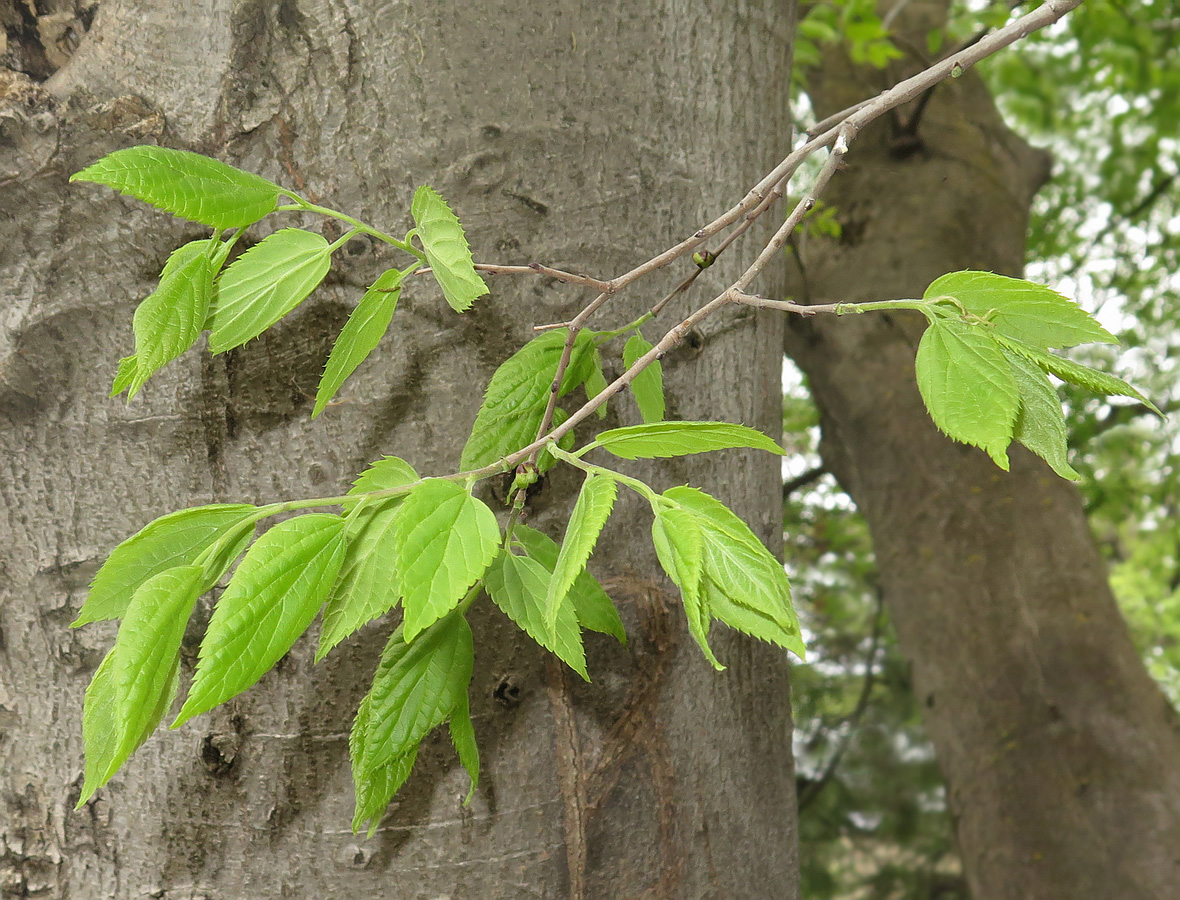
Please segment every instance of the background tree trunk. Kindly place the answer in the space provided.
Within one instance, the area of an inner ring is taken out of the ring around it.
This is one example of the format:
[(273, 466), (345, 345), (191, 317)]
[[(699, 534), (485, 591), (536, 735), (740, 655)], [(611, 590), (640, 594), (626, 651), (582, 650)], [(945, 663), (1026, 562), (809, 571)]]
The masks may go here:
[[(84, 687), (114, 635), (113, 623), (68, 631), (98, 564), (114, 545), (157, 515), (192, 504), (333, 495), (379, 453), (402, 455), (424, 473), (452, 472), (492, 368), (531, 336), (530, 325), (567, 318), (586, 297), (544, 280), (498, 281), (468, 316), (454, 316), (424, 280), (407, 289), (391, 334), (323, 418), (310, 422), (311, 399), (331, 342), (363, 288), (393, 260), (385, 248), (354, 239), (314, 300), (262, 338), (217, 359), (195, 351), (170, 366), (130, 405), (106, 399), (116, 360), (130, 350), (133, 305), (150, 291), (169, 250), (202, 231), (93, 186), (67, 186), (67, 175), (111, 150), (147, 141), (212, 153), (396, 232), (416, 185), (430, 181), (454, 203), (482, 260), (560, 264), (608, 277), (662, 248), (729, 204), (785, 153), (792, 4), (761, 0), (688, 6), (669, 2), (410, 4), (325, 0), (233, 0), (181, 5), (161, 0), (106, 0), (86, 34), (92, 4), (77, 3), (77, 53), (43, 84), (0, 68), (0, 800), (0, 891), (5, 897), (214, 899), (252, 897), (795, 897), (794, 784), (785, 653), (723, 636), (717, 644), (729, 671), (716, 676), (681, 633), (681, 611), (655, 567), (640, 502), (624, 501), (594, 564), (621, 606), (633, 640), (625, 651), (598, 635), (588, 637), (594, 686), (575, 686), (484, 603), (474, 618), (477, 650), (472, 702), (486, 767), (477, 800), (461, 808), (467, 782), (444, 738), (428, 740), (405, 792), (372, 841), (352, 835), (346, 734), (390, 624), (369, 627), (316, 668), (307, 639), (250, 692), (177, 731), (157, 733), (95, 800), (73, 813), (82, 773), (80, 714)], [(743, 421), (776, 433), (781, 320), (734, 311), (664, 363), (675, 415)], [(638, 470), (665, 486), (689, 479), (723, 496), (768, 540), (779, 537), (778, 464), (764, 454)], [(534, 500), (533, 519), (554, 533), (578, 479), (558, 473)], [(661, 283), (612, 304), (608, 322), (618, 326), (660, 295)], [(706, 274), (710, 285), (727, 283), (737, 259)], [(186, 671), (191, 673), (200, 627), (186, 636)], [(623, 398), (612, 417), (634, 422), (631, 400)]]
[[(1180, 732), (1175, 714), (1141, 664), (1115, 604), (1076, 489), (1016, 445), (1010, 474), (997, 469), (979, 450), (952, 443), (933, 428), (915, 386), (913, 356), (925, 321), (918, 315), (871, 316), (795, 321), (785, 346), (804, 371), (822, 414), (823, 458), (870, 523), (885, 595), (948, 785), (966, 876), (978, 900), (1096, 900), (1175, 897), (1180, 867)], [(804, 256), (807, 290), (816, 302), (919, 297), (934, 277), (968, 267), (1018, 275), (1022, 268), (1028, 206), (1048, 172), (1047, 158), (1006, 129), (981, 81), (969, 73), (936, 89), (922, 114), (913, 106), (863, 132), (824, 199), (837, 207), (844, 234), (838, 242), (814, 241)], [(858, 71), (834, 57), (810, 76), (809, 91), (821, 117), (875, 93), (920, 65), (912, 60), (887, 73)], [(938, 25), (942, 4), (914, 5), (906, 11), (908, 46), (924, 46), (924, 34)]]

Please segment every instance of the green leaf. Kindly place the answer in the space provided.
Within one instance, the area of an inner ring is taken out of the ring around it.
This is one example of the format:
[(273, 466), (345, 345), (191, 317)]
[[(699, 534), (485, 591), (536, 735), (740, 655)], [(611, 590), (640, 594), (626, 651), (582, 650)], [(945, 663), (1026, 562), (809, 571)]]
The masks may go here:
[[(646, 423), (661, 422), (665, 417), (665, 403), (661, 363), (656, 360), (639, 373), (630, 384), (630, 388), (639, 408), (642, 419)], [(629, 369), (645, 354), (654, 347), (638, 333), (628, 340), (624, 348), (623, 359), (624, 366)]]
[(275, 525), (259, 538), (243, 559), (217, 603), (201, 645), (198, 664), (189, 696), (172, 727), (178, 727), (189, 719), (233, 697), (257, 682), (290, 648), (311, 623), (324, 602), (340, 570), (345, 553), (344, 520), (335, 515), (307, 513)]
[(367, 819), (371, 823), (366, 837), (371, 838), (376, 830), (388, 803), (409, 777), (418, 754), (418, 746), (414, 745), (411, 749), (371, 771), (365, 767), (366, 741), (370, 719), (371, 696), (366, 695), (359, 706), (350, 735), (349, 746), (355, 797), (355, 811), (351, 826), (353, 833), (357, 833)]
[(713, 667), (719, 671), (725, 668), (716, 658), (708, 643), (710, 617), (701, 594), (701, 582), (704, 572), (704, 540), (700, 525), (692, 514), (674, 505), (656, 506), (652, 529), (653, 541), (661, 566), (680, 590), (690, 633)]
[(155, 372), (190, 348), (204, 328), (213, 291), (213, 267), (207, 252), (212, 242), (201, 240), (187, 243), (172, 253), (162, 272), (157, 290), (139, 304), (133, 318), (133, 326), (136, 342), (136, 369), (128, 385), (130, 399)]
[[(234, 527), (252, 518), (257, 508), (247, 504), (216, 504), (177, 511), (158, 518), (115, 548), (94, 578), (87, 598), (72, 628), (92, 622), (122, 617), (136, 589), (149, 578), (174, 567), (190, 565), (221, 536)], [(236, 551), (225, 563), (226, 568), (241, 552), (250, 538), (249, 533), (235, 543)]]
[(1020, 393), (1021, 405), (1014, 431), (1015, 439), (1046, 461), (1057, 474), (1069, 480), (1080, 480), (1080, 475), (1068, 464), (1067, 433), (1060, 399), (1045, 373), (1037, 366), (1018, 354), (1004, 350)]
[(572, 585), (580, 572), (584, 570), (600, 534), (612, 510), (617, 494), (617, 484), (611, 477), (588, 473), (572, 511), (565, 537), (555, 564), (544, 603), (546, 629), (552, 634), (558, 614)]
[(478, 297), (489, 293), (487, 286), (474, 267), (472, 255), (460, 222), (442, 197), (433, 189), (425, 185), (418, 188), (412, 202), (411, 211), (423, 250), (448, 303), (458, 312), (465, 312)]
[(328, 404), (348, 377), (378, 345), (390, 324), (399, 299), (403, 272), (391, 268), (381, 275), (364, 295), (337, 338), (327, 362), (317, 393), (312, 419), (316, 418)]
[(598, 435), (592, 446), (598, 446), (621, 458), (632, 459), (668, 458), (717, 450), (737, 448), (761, 449), (782, 456), (785, 452), (774, 441), (759, 431), (742, 425), (719, 422), (675, 422), (658, 422), (609, 430)]
[(369, 697), (369, 720), (364, 742), (364, 775), (368, 775), (415, 747), (427, 733), (447, 719), (456, 705), (465, 700), (473, 668), (473, 643), (471, 630), (460, 612), (454, 612), (435, 623), (409, 644), (405, 641), (401, 627), (395, 630), (383, 652)]
[[(569, 592), (580, 624), (587, 629), (615, 637), (622, 645), (627, 643), (625, 630), (617, 610), (601, 585), (587, 570), (583, 569), (574, 582)], [(545, 534), (528, 526), (517, 524), (513, 531), (513, 538), (531, 558), (537, 561), (551, 574), (554, 569), (560, 549), (558, 544)]]
[(1069, 383), (1080, 386), (1100, 395), (1126, 396), (1137, 400), (1157, 415), (1164, 419), (1163, 413), (1146, 397), (1128, 383), (1116, 377), (1014, 340), (998, 335), (997, 340), (1004, 348), (1029, 360), (1045, 371)]
[[(567, 336), (567, 329), (557, 329), (535, 338), (502, 364), (493, 375), (461, 458), (461, 467), (466, 470), (485, 466), (532, 443), (536, 438)], [(586, 380), (593, 368), (593, 333), (583, 330), (577, 336), (559, 394), (564, 396)]]
[(338, 578), (324, 609), (323, 622), (315, 662), (322, 660), (333, 647), (368, 622), (383, 615), (395, 606), (400, 596), (400, 585), (393, 561), (396, 550), (396, 514), (399, 502), (391, 502), (360, 512), (361, 523), (352, 533)]
[(926, 300), (951, 297), (958, 301), (967, 312), (987, 320), (1003, 335), (1044, 349), (1055, 347), (1065, 348), (1088, 342), (1101, 342), (1117, 344), (1118, 340), (1075, 303), (1050, 288), (1020, 279), (979, 271), (959, 271), (937, 278), (923, 294)]
[[(358, 475), (348, 493), (352, 495), (360, 495), (372, 492), (400, 488), (422, 479), (409, 463), (395, 456), (384, 456)], [(346, 510), (350, 510), (356, 501), (352, 501), (343, 505)]]
[[(119, 693), (115, 677), (116, 665), (115, 652), (113, 648), (104, 658), (85, 693), (82, 725), (85, 751), (84, 785), (75, 809), (81, 808), (113, 775), (127, 758), (117, 754), (122, 737), (119, 720)], [(151, 715), (145, 718), (144, 731), (138, 737), (133, 750), (138, 748), (152, 733), (176, 698), (179, 686), (179, 654), (173, 663), (165, 691), (160, 695)]]
[(915, 365), (918, 387), (931, 417), (938, 428), (952, 439), (984, 449), (998, 466), (1006, 471), (1009, 467), (1006, 449), (1012, 438), (1020, 402), (1020, 396), (1010, 368), (992, 330), (986, 325), (971, 326), (955, 320), (941, 319), (932, 322), (923, 335), (918, 348)]
[[(603, 369), (601, 355), (596, 346), (592, 353), (590, 370), (584, 382), (586, 396), (589, 401), (607, 389), (608, 385)], [(607, 404), (604, 403), (595, 410), (597, 418), (602, 419), (606, 417), (608, 411)]]
[(203, 569), (197, 566), (181, 566), (156, 574), (139, 586), (130, 602), (114, 646), (100, 666), (86, 693), (83, 715), (83, 733), (86, 756), (84, 785), (77, 806), (81, 806), (106, 782), (154, 730), (176, 697), (179, 681), (179, 648), (189, 616), (202, 589)]
[[(765, 547), (742, 520), (715, 498), (694, 488), (676, 487), (664, 492), (663, 496), (694, 516), (702, 535), (704, 567), (702, 593), (708, 614), (761, 639), (780, 645), (802, 656), (801, 630), (791, 600), (790, 585), (782, 565)], [(775, 624), (774, 628), (765, 627), (755, 631), (748, 630), (757, 619), (751, 616), (736, 617), (728, 606), (712, 603), (706, 582), (733, 604)]]
[(103, 184), (177, 216), (219, 230), (244, 227), (257, 221), (275, 209), (282, 189), (270, 181), (200, 154), (152, 146), (137, 146), (113, 152), (71, 177), (70, 182), (83, 181)]
[(480, 761), (477, 741), (469, 709), (469, 701), (465, 692), (453, 708), (449, 722), (449, 730), (452, 742), (458, 754), (461, 763), (469, 775), (470, 781), (470, 789), (464, 800), (464, 805), (469, 804), (474, 795), (478, 785), (480, 770)]
[(500, 532), (494, 514), (485, 504), (473, 497), (460, 485), (440, 479), (428, 479), (412, 489), (397, 511), (394, 544), (394, 567), (401, 584), (406, 640), (413, 641), (418, 634), (458, 605), (468, 590), (482, 575), (499, 551)]
[(711, 578), (707, 577), (702, 582), (702, 592), (709, 614), (730, 627), (756, 638), (777, 645), (794, 653), (801, 659), (806, 659), (806, 649), (799, 630), (785, 625), (782, 620), (751, 605), (736, 602), (714, 583)]
[(256, 337), (296, 307), (317, 287), (329, 270), (331, 251), (328, 243), (321, 235), (295, 228), (287, 228), (274, 233), (244, 253), (225, 270), (218, 281), (216, 298), (208, 319), (210, 352), (217, 354), (241, 345)]
[(118, 699), (118, 716), (120, 736), (116, 755), (125, 760), (139, 744), (163, 696), (168, 693), (185, 629), (198, 596), (203, 592), (203, 568), (198, 566), (182, 566), (162, 572), (145, 581), (136, 591), (127, 609), (114, 646), (114, 678)]
[(503, 553), (489, 569), (485, 581), (487, 591), (499, 608), (536, 642), (559, 657), (585, 680), (589, 681), (580, 627), (572, 600), (568, 597), (557, 607), (553, 626), (546, 621), (546, 591), (551, 579), (551, 573), (540, 563), (529, 557)]
[(134, 380), (138, 369), (138, 360), (134, 354), (120, 359), (110, 392), (109, 397), (113, 398), (121, 394), (130, 387)]

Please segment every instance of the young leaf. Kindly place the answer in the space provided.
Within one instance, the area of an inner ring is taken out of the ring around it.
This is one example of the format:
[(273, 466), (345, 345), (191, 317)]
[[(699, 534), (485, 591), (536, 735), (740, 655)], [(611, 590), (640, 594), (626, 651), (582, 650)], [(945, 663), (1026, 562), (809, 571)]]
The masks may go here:
[(217, 283), (217, 295), (208, 319), (210, 351), (217, 354), (241, 345), (258, 336), (301, 303), (320, 283), (330, 268), (330, 245), (321, 235), (295, 228), (287, 228), (274, 233), (244, 253), (224, 271)]
[(96, 672), (84, 697), (83, 732), (86, 759), (84, 784), (77, 807), (81, 806), (106, 782), (154, 730), (175, 699), (179, 683), (179, 645), (193, 606), (202, 589), (202, 568), (185, 565), (159, 573), (146, 580), (135, 593), (115, 644)]
[(135, 395), (150, 376), (191, 347), (204, 327), (213, 290), (213, 268), (207, 253), (211, 242), (206, 240), (188, 242), (172, 253), (162, 272), (157, 290), (140, 303), (133, 317), (133, 326), (136, 342), (136, 369), (128, 385), (129, 399)]
[(442, 197), (430, 187), (423, 185), (416, 192), (412, 202), (411, 211), (422, 246), (435, 278), (442, 289), (446, 300), (456, 312), (463, 312), (470, 308), (475, 299), (489, 293), (487, 286), (474, 267), (472, 255), (460, 222)]
[[(782, 565), (774, 558), (743, 521), (715, 498), (694, 488), (676, 487), (665, 491), (663, 496), (694, 517), (702, 535), (704, 567), (702, 582), (702, 593), (707, 613), (764, 640), (783, 646), (801, 655), (800, 628), (791, 600), (789, 582)], [(706, 582), (733, 604), (758, 615), (738, 618), (725, 606), (711, 601)], [(775, 627), (747, 631), (759, 618), (775, 623)], [(793, 636), (789, 642), (784, 635)]]
[(349, 746), (355, 797), (355, 811), (351, 826), (354, 834), (358, 832), (366, 820), (370, 821), (367, 837), (372, 837), (389, 802), (409, 777), (417, 756), (418, 746), (414, 745), (411, 749), (370, 772), (365, 767), (366, 740), (369, 726), (370, 698), (367, 694), (359, 706), (350, 735)]
[(1012, 438), (1020, 401), (1019, 393), (1010, 368), (992, 330), (986, 326), (971, 326), (956, 320), (941, 319), (931, 322), (920, 342), (915, 362), (918, 387), (931, 417), (937, 427), (952, 439), (984, 449), (998, 466), (1006, 471), (1009, 467), (1006, 449)]
[(661, 565), (672, 580), (680, 589), (690, 633), (713, 667), (719, 671), (725, 668), (716, 658), (707, 642), (710, 618), (701, 593), (701, 582), (704, 572), (704, 541), (700, 526), (693, 515), (674, 505), (656, 507), (652, 530), (653, 542)]
[(494, 514), (485, 504), (470, 495), (463, 486), (440, 479), (427, 479), (410, 491), (398, 510), (394, 530), (394, 567), (401, 584), (404, 613), (405, 640), (412, 641), (422, 631), (457, 606), (467, 591), (482, 575), (499, 551), (500, 532)]
[[(391, 456), (384, 456), (358, 475), (348, 493), (353, 496), (378, 491), (402, 487), (422, 479), (409, 463), (397, 457)], [(350, 501), (344, 508), (348, 511), (356, 501)]]
[[(596, 346), (592, 353), (590, 370), (584, 382), (585, 392), (588, 399), (592, 399), (607, 389), (608, 386), (603, 369), (601, 355)], [(606, 417), (608, 411), (606, 402), (596, 409), (597, 418), (602, 419)]]
[(327, 362), (317, 393), (312, 418), (316, 418), (328, 404), (346, 379), (377, 346), (391, 323), (400, 295), (403, 272), (391, 268), (381, 275), (364, 295), (338, 336)]
[(1019, 279), (981, 271), (960, 271), (945, 275), (935, 280), (925, 292), (924, 299), (954, 297), (967, 312), (987, 320), (1003, 335), (1044, 349), (1052, 347), (1064, 348), (1090, 342), (1118, 343), (1117, 339), (1074, 302), (1047, 287)]
[[(72, 628), (96, 621), (121, 618), (138, 586), (151, 577), (174, 567), (191, 565), (211, 544), (229, 530), (251, 518), (256, 508), (247, 504), (216, 504), (177, 511), (158, 518), (115, 548), (94, 578), (87, 598)], [(240, 554), (250, 537), (249, 533), (234, 544), (238, 551), (225, 563), (226, 567)]]
[[(462, 469), (480, 468), (530, 444), (536, 438), (567, 336), (566, 328), (544, 333), (531, 341), (502, 364), (493, 375), (461, 458)], [(558, 397), (571, 392), (588, 377), (593, 367), (593, 333), (583, 330), (577, 336)]]
[(119, 630), (113, 650), (119, 736), (115, 756), (120, 763), (129, 756), (158, 721), (155, 712), (163, 697), (169, 694), (183, 635), (197, 598), (203, 590), (203, 568), (198, 566), (184, 566), (167, 570), (145, 581), (135, 592)]
[(178, 727), (189, 719), (233, 697), (258, 681), (289, 649), (310, 624), (321, 607), (338, 574), (345, 554), (344, 520), (332, 514), (306, 514), (284, 521), (262, 535), (242, 560), (216, 606), (201, 645), (198, 664), (189, 696), (172, 727)]
[(1029, 360), (1045, 371), (1069, 383), (1080, 386), (1100, 395), (1126, 396), (1137, 400), (1163, 419), (1163, 413), (1147, 398), (1132, 386), (1119, 378), (1047, 352), (1026, 344), (997, 335), (997, 341), (1006, 349)]
[(553, 626), (546, 621), (546, 591), (551, 579), (551, 573), (538, 562), (530, 557), (505, 553), (500, 555), (487, 572), (485, 583), (487, 591), (499, 608), (536, 642), (559, 657), (585, 680), (589, 681), (579, 623), (572, 601), (568, 596), (557, 608)]
[(473, 643), (471, 631), (461, 613), (455, 612), (435, 623), (411, 643), (406, 643), (401, 626), (394, 631), (383, 652), (369, 696), (369, 721), (364, 740), (364, 773), (366, 777), (416, 746), (429, 731), (446, 720), (456, 706), (465, 699), (473, 668)]
[(470, 781), (469, 791), (464, 800), (464, 805), (469, 804), (474, 795), (478, 785), (480, 770), (480, 758), (472, 720), (470, 715), (468, 699), (465, 692), (452, 710), (449, 722), (449, 730), (452, 743), (458, 754), (461, 763), (469, 775)]
[[(115, 653), (113, 649), (104, 658), (85, 693), (82, 725), (85, 751), (84, 784), (75, 809), (81, 808), (99, 788), (106, 784), (126, 759), (126, 755), (119, 756), (118, 751), (122, 738), (119, 719), (119, 694), (115, 674), (116, 666)], [(166, 685), (150, 715), (144, 717), (144, 729), (135, 742), (132, 752), (148, 738), (175, 700), (179, 686), (179, 654), (173, 662)]]
[(393, 562), (396, 544), (395, 520), (399, 502), (383, 503), (371, 510), (362, 510), (358, 516), (363, 520), (351, 537), (339, 575), (324, 609), (322, 627), (315, 662), (322, 660), (333, 647), (368, 622), (384, 614), (395, 606), (400, 595), (400, 586)]
[[(615, 637), (622, 645), (627, 643), (625, 631), (617, 610), (601, 584), (584, 568), (579, 574), (569, 592), (579, 622), (584, 628)], [(528, 526), (517, 524), (513, 532), (513, 538), (531, 558), (537, 561), (551, 574), (555, 566), (560, 549), (558, 544), (546, 535)]]
[(567, 595), (578, 574), (583, 571), (601, 532), (612, 510), (617, 494), (617, 484), (612, 478), (602, 475), (588, 474), (573, 508), (564, 539), (550, 580), (544, 604), (546, 629), (552, 634), (559, 611), (563, 606)]
[(282, 189), (269, 181), (211, 158), (190, 152), (152, 146), (137, 146), (113, 152), (71, 177), (70, 182), (83, 181), (103, 184), (179, 217), (220, 230), (244, 227), (257, 221), (275, 209)]
[(756, 638), (777, 645), (794, 653), (801, 659), (805, 659), (806, 649), (799, 630), (785, 625), (783, 621), (753, 606), (736, 602), (715, 584), (710, 577), (702, 579), (702, 592), (709, 614), (730, 627)]
[(1069, 480), (1080, 480), (1080, 475), (1068, 464), (1067, 435), (1060, 399), (1045, 373), (1033, 363), (1006, 349), (1004, 353), (1009, 363), (1021, 396), (1021, 405), (1014, 431), (1015, 439), (1047, 462), (1058, 475)]
[[(657, 360), (649, 365), (636, 376), (630, 384), (630, 388), (639, 408), (642, 419), (646, 423), (661, 422), (665, 417), (665, 402), (661, 363)], [(628, 369), (645, 354), (654, 347), (638, 333), (629, 338), (624, 348), (623, 359), (624, 366)]]
[(609, 430), (599, 434), (592, 445), (601, 447), (619, 458), (634, 459), (669, 458), (717, 450), (737, 448), (761, 449), (782, 456), (785, 452), (775, 442), (761, 432), (746, 426), (721, 422), (675, 422), (658, 422)]
[(134, 380), (138, 369), (138, 360), (134, 354), (120, 359), (109, 395), (110, 398), (117, 397), (129, 388)]

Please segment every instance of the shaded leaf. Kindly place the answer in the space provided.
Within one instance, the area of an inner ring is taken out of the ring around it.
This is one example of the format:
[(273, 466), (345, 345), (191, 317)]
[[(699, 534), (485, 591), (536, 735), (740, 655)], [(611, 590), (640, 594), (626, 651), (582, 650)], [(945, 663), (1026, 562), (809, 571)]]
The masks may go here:
[(83, 714), (83, 734), (86, 757), (84, 785), (77, 806), (82, 806), (105, 783), (154, 730), (176, 697), (179, 681), (179, 647), (196, 599), (202, 591), (203, 569), (197, 566), (181, 566), (156, 574), (139, 585), (131, 601), (113, 647), (100, 666), (86, 692)]
[(217, 354), (241, 345), (261, 334), (297, 306), (317, 287), (329, 270), (331, 252), (328, 243), (321, 235), (295, 228), (287, 228), (274, 233), (244, 253), (224, 271), (217, 283), (217, 295), (208, 319), (210, 352)]
[[(528, 445), (535, 440), (556, 374), (567, 335), (567, 329), (557, 329), (536, 337), (502, 364), (493, 375), (461, 458), (461, 467), (465, 470), (480, 468)], [(593, 369), (593, 333), (582, 330), (575, 340), (570, 362), (562, 381), (559, 397), (571, 392), (588, 377)]]
[(207, 253), (212, 242), (201, 240), (187, 243), (172, 253), (162, 272), (158, 288), (138, 305), (133, 318), (133, 326), (136, 342), (136, 367), (127, 386), (130, 398), (134, 396), (151, 375), (191, 347), (204, 327), (213, 291), (213, 267)]
[[(172, 512), (155, 520), (115, 548), (95, 576), (84, 604), (72, 627), (77, 627), (91, 622), (121, 617), (137, 588), (151, 577), (174, 567), (190, 565), (220, 537), (235, 526), (243, 524), (253, 516), (257, 508), (247, 504), (216, 504)], [(226, 563), (226, 567), (244, 550), (251, 530), (235, 544), (238, 549)], [(225, 573), (223, 568), (214, 579)]]
[[(117, 688), (115, 653), (113, 649), (104, 657), (85, 693), (82, 727), (85, 750), (84, 785), (75, 809), (81, 808), (93, 795), (96, 790), (106, 784), (127, 758), (118, 756), (118, 748), (123, 738), (119, 725), (119, 693)], [(144, 729), (135, 742), (132, 752), (148, 738), (175, 700), (179, 686), (179, 655), (173, 663), (166, 689), (160, 696), (150, 716), (145, 717)]]
[(499, 608), (536, 642), (559, 657), (585, 680), (589, 680), (580, 628), (573, 602), (568, 596), (557, 608), (552, 627), (546, 620), (546, 593), (552, 575), (542, 564), (531, 558), (504, 552), (489, 569), (485, 581), (487, 591)]
[(455, 608), (488, 567), (499, 551), (500, 532), (494, 514), (483, 502), (471, 496), (463, 486), (440, 479), (428, 479), (411, 490), (398, 509), (394, 530), (394, 566), (401, 583), (406, 640), (411, 641), (428, 626)]
[(345, 554), (344, 519), (328, 514), (305, 514), (275, 525), (259, 538), (240, 563), (223, 595), (217, 602), (200, 649), (199, 660), (189, 696), (172, 727), (177, 727), (192, 717), (210, 709), (252, 686), (282, 657), (309, 626), (325, 600), (339, 572)]
[(468, 699), (465, 692), (453, 708), (449, 722), (449, 730), (452, 742), (464, 767), (470, 777), (470, 789), (464, 800), (464, 805), (469, 804), (475, 793), (479, 782), (480, 762), (478, 747), (469, 708)]
[(350, 735), (349, 746), (355, 797), (355, 811), (351, 826), (353, 833), (357, 833), (366, 821), (370, 822), (367, 837), (371, 838), (376, 831), (388, 803), (409, 777), (418, 753), (418, 745), (371, 771), (367, 770), (365, 764), (366, 739), (370, 720), (370, 698), (367, 694), (359, 706)]
[(455, 612), (436, 622), (410, 643), (406, 643), (401, 626), (394, 631), (382, 654), (369, 696), (369, 720), (364, 742), (364, 775), (368, 776), (397, 757), (409, 752), (435, 727), (445, 721), (457, 704), (465, 699), (473, 668), (473, 643), (471, 631), (461, 613)]
[[(627, 644), (626, 634), (617, 610), (601, 584), (584, 568), (574, 581), (568, 595), (572, 601), (580, 624), (587, 629), (615, 637), (620, 643)], [(530, 557), (540, 563), (549, 573), (553, 571), (560, 549), (558, 544), (542, 532), (518, 523), (513, 530), (513, 538)]]
[(1021, 405), (1014, 431), (1014, 438), (1048, 463), (1059, 476), (1070, 480), (1080, 480), (1080, 475), (1068, 464), (1067, 433), (1060, 399), (1045, 373), (1037, 366), (1023, 357), (1006, 350), (1005, 355), (1009, 363), (1021, 396)]
[(71, 177), (70, 182), (81, 181), (103, 184), (179, 217), (218, 229), (245, 227), (275, 210), (282, 188), (252, 173), (240, 170), (214, 159), (190, 152), (152, 146), (136, 146), (111, 153)]
[(368, 622), (383, 615), (395, 606), (400, 595), (400, 584), (394, 564), (396, 549), (396, 514), (399, 503), (395, 501), (358, 513), (362, 521), (351, 532), (340, 573), (324, 608), (322, 626), (315, 661), (321, 661), (333, 647)]
[[(587, 400), (592, 399), (607, 389), (608, 385), (604, 374), (600, 352), (596, 346), (592, 353), (590, 370), (584, 383)], [(602, 419), (606, 417), (608, 409), (607, 403), (604, 403), (595, 410), (597, 418)]]
[[(630, 385), (630, 389), (638, 405), (642, 419), (646, 423), (661, 422), (665, 415), (665, 402), (661, 363), (657, 360), (650, 364), (633, 379)], [(638, 333), (628, 339), (623, 352), (623, 364), (628, 369), (654, 347)]]
[(440, 286), (449, 305), (458, 312), (465, 312), (478, 297), (489, 293), (487, 286), (474, 267), (472, 255), (460, 222), (442, 197), (430, 187), (425, 185), (418, 188), (412, 201), (411, 212), (416, 224), (416, 230), (435, 279)]
[(399, 299), (403, 273), (396, 269), (390, 269), (381, 275), (364, 295), (335, 341), (318, 388), (312, 418), (316, 418), (328, 404), (348, 377), (378, 345), (389, 327)]

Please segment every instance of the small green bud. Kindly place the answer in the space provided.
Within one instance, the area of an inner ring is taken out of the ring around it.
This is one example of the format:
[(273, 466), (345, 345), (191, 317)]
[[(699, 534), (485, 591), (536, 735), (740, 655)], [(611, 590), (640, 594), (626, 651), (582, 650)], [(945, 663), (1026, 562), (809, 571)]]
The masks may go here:
[(715, 262), (716, 256), (710, 251), (698, 251), (693, 253), (692, 260), (699, 268), (704, 269), (709, 267)]

